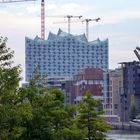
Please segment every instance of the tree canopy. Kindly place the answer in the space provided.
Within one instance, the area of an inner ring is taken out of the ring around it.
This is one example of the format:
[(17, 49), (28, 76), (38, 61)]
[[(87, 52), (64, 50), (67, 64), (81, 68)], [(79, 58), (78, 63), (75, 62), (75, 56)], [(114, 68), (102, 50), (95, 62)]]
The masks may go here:
[(110, 127), (106, 125), (104, 118), (101, 116), (103, 113), (102, 105), (100, 100), (94, 100), (93, 95), (89, 92), (87, 92), (85, 98), (83, 98), (81, 102), (78, 104), (78, 108), (77, 123), (77, 127), (80, 129), (84, 130), (84, 132), (88, 140), (105, 140), (107, 136), (106, 134)]
[(35, 77), (30, 80), (28, 88), (20, 88), (19, 85), (21, 69), (20, 65), (12, 66), (12, 59), (15, 53), (6, 47), (7, 38), (2, 38), (1, 36), (0, 41), (0, 139), (5, 140), (26, 140), (24, 139), (31, 140), (83, 140), (87, 138), (90, 140), (92, 139), (97, 140), (104, 140), (106, 137), (106, 133), (109, 127), (105, 123), (104, 119), (100, 116), (103, 112), (99, 106), (102, 103), (99, 101), (95, 101), (91, 96), (91, 94), (87, 94), (87, 95), (78, 106), (78, 110), (74, 105), (65, 105), (65, 98), (64, 94), (61, 90), (53, 88), (54, 89), (47, 89), (45, 85), (40, 84), (38, 78), (40, 78), (38, 74), (33, 76)]

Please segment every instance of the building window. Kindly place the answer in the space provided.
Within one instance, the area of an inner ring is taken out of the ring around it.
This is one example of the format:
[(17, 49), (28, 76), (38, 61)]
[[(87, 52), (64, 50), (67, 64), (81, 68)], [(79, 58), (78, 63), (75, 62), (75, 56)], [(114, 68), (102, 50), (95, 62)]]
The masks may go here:
[(118, 109), (118, 104), (114, 104), (114, 108), (117, 109)]

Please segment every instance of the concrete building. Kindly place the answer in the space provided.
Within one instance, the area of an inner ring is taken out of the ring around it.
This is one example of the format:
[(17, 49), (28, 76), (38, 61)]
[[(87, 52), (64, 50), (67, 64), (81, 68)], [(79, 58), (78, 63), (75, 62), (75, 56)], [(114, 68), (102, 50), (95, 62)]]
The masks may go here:
[(117, 69), (113, 70), (111, 70), (107, 73), (109, 73), (109, 96), (105, 96), (108, 97), (109, 97), (109, 105), (111, 110), (110, 114), (113, 115), (117, 115), (120, 117), (120, 121), (125, 122), (129, 121), (130, 117), (130, 114), (132, 106), (135, 106), (140, 112), (140, 62), (139, 62), (133, 61), (135, 62), (124, 62), (120, 63), (121, 65), (121, 67)]
[(117, 69), (113, 70), (110, 70), (109, 73), (109, 89), (110, 101), (111, 115), (118, 115), (118, 116), (122, 122), (123, 119), (122, 106), (122, 98), (121, 100), (122, 96), (123, 92), (122, 93), (123, 83), (123, 73), (122, 69)]
[(104, 71), (103, 76), (104, 76), (103, 80), (104, 78), (104, 92), (103, 90), (104, 95), (103, 93), (104, 99), (103, 106), (105, 113), (105, 115), (112, 115), (112, 95), (110, 91), (108, 90), (110, 89), (109, 86), (109, 79), (110, 71), (108, 70), (109, 71)]
[(31, 39), (27, 37), (25, 39), (25, 51), (26, 59), (25, 57), (26, 75), (26, 81), (29, 81), (33, 76), (34, 71), (37, 66), (39, 67), (40, 72), (42, 76), (46, 74), (47, 73), (49, 78), (54, 77), (59, 78), (63, 77), (68, 78), (68, 77), (72, 78), (74, 74), (76, 74), (80, 69), (85, 68), (100, 68), (106, 70), (108, 69), (108, 39), (101, 41), (98, 39), (94, 41), (88, 42), (87, 39), (83, 33), (83, 35), (75, 36), (71, 34), (66, 33), (59, 29), (58, 33), (56, 35), (50, 32), (47, 40), (43, 40), (39, 37), (35, 37), (35, 39)]
[(86, 69), (81, 69), (74, 77), (73, 82), (71, 88), (71, 92), (69, 92), (70, 94), (70, 100), (72, 104), (75, 103), (80, 102), (81, 100), (85, 95), (87, 91), (89, 91), (94, 95), (92, 96), (96, 99), (100, 99), (103, 100), (103, 70), (95, 68), (84, 68)]
[[(66, 96), (66, 103), (74, 104), (75, 103), (80, 101), (85, 95), (87, 91), (90, 91), (95, 99), (99, 99), (103, 100), (103, 105), (105, 105), (104, 100), (105, 102), (105, 98), (111, 98), (107, 95), (104, 95), (105, 91), (108, 86), (106, 77), (104, 77), (104, 73), (105, 73), (102, 69), (92, 68), (84, 68), (86, 69), (81, 69), (77, 74), (73, 76), (73, 80), (69, 79), (65, 79), (63, 78), (59, 79), (53, 78), (48, 78), (48, 87), (56, 87), (62, 89)], [(113, 111), (109, 108), (108, 108), (110, 112), (110, 110)], [(107, 115), (111, 113), (106, 113)], [(108, 105), (109, 107), (109, 102)]]
[(123, 104), (122, 108), (123, 108), (124, 117), (123, 119), (124, 121), (128, 121), (129, 119), (131, 108), (133, 106), (135, 106), (139, 111), (140, 113), (140, 62), (139, 62), (133, 61), (135, 62), (125, 62), (121, 63), (122, 68), (123, 72), (123, 89), (122, 100)]

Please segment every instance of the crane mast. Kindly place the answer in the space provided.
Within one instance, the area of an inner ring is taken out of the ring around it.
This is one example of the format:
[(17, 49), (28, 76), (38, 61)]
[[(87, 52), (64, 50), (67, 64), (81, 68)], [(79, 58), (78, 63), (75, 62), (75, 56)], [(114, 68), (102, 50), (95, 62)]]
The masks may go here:
[(45, 40), (45, 1), (43, 0), (41, 0), (41, 38)]
[(35, 0), (0, 0), (0, 3), (7, 3), (20, 2), (24, 2), (33, 1), (37, 1)]
[(89, 22), (92, 21), (98, 22), (100, 19), (101, 18), (98, 18), (94, 19), (86, 19), (82, 20), (82, 22), (86, 22), (86, 35), (88, 41), (89, 35)]
[[(41, 38), (44, 39), (45, 39), (45, 1), (43, 0), (41, 0)], [(35, 0), (0, 0), (0, 3), (7, 3), (20, 2), (24, 2), (33, 1), (37, 1)]]
[[(81, 23), (86, 22), (86, 36), (88, 41), (89, 35), (89, 22), (92, 21), (93, 21), (97, 22), (102, 19), (99, 18), (91, 19), (81, 19), (82, 17), (83, 16), (72, 16), (68, 15), (63, 18), (68, 18), (68, 21), (63, 22), (65, 21), (57, 22), (54, 23), (68, 23), (68, 33), (70, 33), (70, 23), (73, 22), (83, 22)], [(71, 18), (79, 18), (80, 20), (71, 21)]]
[(63, 17), (68, 19), (68, 32), (70, 35), (71, 24), (70, 26), (71, 22), (71, 18), (79, 18), (79, 19), (83, 17), (81, 16), (76, 16), (68, 15)]
[(81, 19), (83, 17), (81, 15), (79, 16), (65, 15), (67, 16), (54, 16), (56, 17), (60, 17), (67, 18), (69, 20), (67, 21), (54, 22), (54, 24), (63, 23), (68, 23), (68, 32), (70, 35), (71, 31), (71, 21), (72, 23), (71, 18), (76, 18)]

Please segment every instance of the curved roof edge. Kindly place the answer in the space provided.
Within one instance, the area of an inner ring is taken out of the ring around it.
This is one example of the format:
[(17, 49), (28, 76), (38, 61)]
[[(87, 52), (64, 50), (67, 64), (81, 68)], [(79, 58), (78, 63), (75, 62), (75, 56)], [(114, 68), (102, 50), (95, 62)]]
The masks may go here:
[(95, 44), (102, 43), (106, 43), (104, 42), (108, 43), (108, 38), (103, 40), (100, 40), (98, 37), (97, 39), (89, 42), (89, 44)]
[(85, 34), (86, 33), (79, 35), (75, 36), (76, 38), (86, 42), (88, 42), (87, 38)]
[(38, 36), (37, 34), (34, 39), (33, 39), (29, 37), (25, 36), (25, 40), (29, 40), (36, 41), (45, 41), (39, 37)]
[(108, 43), (108, 39), (100, 40), (98, 37), (97, 39), (92, 41), (88, 41), (86, 35), (85, 34), (77, 35), (73, 35), (65, 32), (61, 29), (59, 28), (58, 32), (59, 33), (55, 34), (51, 32), (50, 31), (47, 39), (48, 40), (44, 40), (37, 36), (33, 39), (29, 38), (30, 37), (25, 37), (25, 41), (27, 38), (28, 40), (37, 41), (46, 41), (51, 40), (49, 41), (53, 40), (57, 40), (62, 39), (65, 37), (72, 37), (79, 41), (80, 41), (91, 44), (107, 43)]

